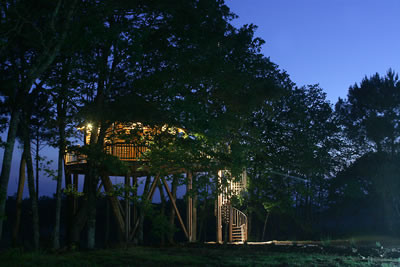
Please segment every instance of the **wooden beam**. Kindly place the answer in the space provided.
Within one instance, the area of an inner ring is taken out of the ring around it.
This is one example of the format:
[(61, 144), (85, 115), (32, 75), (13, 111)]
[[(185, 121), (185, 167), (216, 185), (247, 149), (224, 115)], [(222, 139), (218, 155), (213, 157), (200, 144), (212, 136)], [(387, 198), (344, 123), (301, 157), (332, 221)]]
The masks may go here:
[(164, 177), (161, 177), (162, 180), (165, 188), (172, 203), (181, 226), (185, 234), (188, 239), (190, 238), (182, 219), (171, 192), (167, 183)]
[(153, 182), (150, 189), (149, 193), (146, 200), (148, 200), (146, 201), (152, 200), (153, 196), (155, 192), (156, 186), (157, 188), (157, 184), (159, 177), (159, 175), (157, 175), (153, 181)]
[(114, 195), (113, 194), (114, 189), (113, 191), (112, 183), (109, 177), (110, 176), (101, 176), (105, 191), (110, 195), (108, 196), (111, 206), (111, 207), (115, 216), (118, 227), (120, 232), (124, 234), (125, 228), (124, 217), (121, 212), (120, 205), (118, 198)]
[[(149, 194), (148, 194), (146, 199), (147, 201), (152, 200), (155, 191), (156, 185), (157, 187), (157, 182), (160, 176), (158, 174), (154, 179), (152, 184), (150, 188)], [(129, 236), (129, 240), (133, 240), (132, 239), (136, 232), (138, 228), (139, 224), (140, 217), (139, 219), (138, 217), (133, 228)]]

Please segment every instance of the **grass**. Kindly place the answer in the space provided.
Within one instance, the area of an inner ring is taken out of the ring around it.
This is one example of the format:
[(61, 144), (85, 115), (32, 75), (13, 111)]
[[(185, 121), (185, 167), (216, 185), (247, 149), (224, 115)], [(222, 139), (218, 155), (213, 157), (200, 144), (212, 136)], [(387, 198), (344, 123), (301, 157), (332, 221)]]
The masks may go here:
[(282, 252), (276, 252), (265, 249), (259, 249), (249, 246), (232, 246), (228, 247), (220, 246), (184, 246), (171, 248), (161, 247), (132, 247), (124, 249), (106, 249), (90, 251), (56, 253), (42, 252), (26, 252), (16, 249), (10, 249), (0, 253), (0, 266), (55, 266), (59, 267), (70, 266), (400, 266), (400, 261), (396, 259), (369, 258), (365, 259), (355, 256), (343, 256), (318, 253)]

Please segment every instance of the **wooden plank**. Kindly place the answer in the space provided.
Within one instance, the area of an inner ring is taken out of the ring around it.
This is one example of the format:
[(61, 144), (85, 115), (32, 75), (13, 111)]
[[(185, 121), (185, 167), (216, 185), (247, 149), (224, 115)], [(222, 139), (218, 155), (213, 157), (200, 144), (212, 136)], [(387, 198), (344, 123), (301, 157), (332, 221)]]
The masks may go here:
[(164, 177), (161, 177), (162, 180), (165, 188), (168, 194), (172, 204), (173, 204), (174, 209), (179, 221), (182, 228), (187, 238), (189, 239), (189, 235), (184, 224), (178, 209), (177, 207), (174, 199), (168, 185)]

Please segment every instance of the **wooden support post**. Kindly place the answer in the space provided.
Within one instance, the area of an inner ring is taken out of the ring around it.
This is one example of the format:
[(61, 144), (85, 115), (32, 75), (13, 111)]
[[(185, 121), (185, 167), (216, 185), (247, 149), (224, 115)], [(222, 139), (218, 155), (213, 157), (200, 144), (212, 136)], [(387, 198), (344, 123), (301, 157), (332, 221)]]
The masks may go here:
[(197, 240), (197, 195), (198, 194), (194, 195), (192, 203), (192, 242), (196, 242)]
[(221, 211), (222, 203), (222, 194), (220, 191), (221, 179), (222, 175), (222, 171), (220, 171), (218, 172), (217, 183), (217, 188), (218, 194), (216, 202), (216, 240), (217, 243), (222, 243), (222, 215)]
[(175, 212), (177, 216), (183, 230), (187, 238), (190, 240), (189, 237), (190, 239), (189, 233), (186, 228), (184, 224), (178, 209), (176, 205), (175, 201), (167, 183), (164, 177), (161, 177), (162, 181), (167, 192), (171, 202), (175, 210)]
[[(139, 179), (135, 176), (133, 176), (132, 179), (132, 184), (134, 188), (133, 197), (136, 199), (138, 195), (138, 187), (137, 189), (138, 185), (137, 181)], [(137, 209), (137, 204), (134, 204), (133, 209), (133, 222), (136, 222), (137, 218), (138, 220)]]
[[(73, 190), (76, 194), (78, 191), (78, 178), (79, 174), (78, 173), (74, 173), (73, 176)], [(77, 210), (78, 206), (77, 208), (77, 196), (75, 193), (73, 196), (73, 214), (76, 214)]]
[(233, 210), (232, 205), (229, 205), (229, 242), (232, 242), (233, 240), (232, 234), (233, 230)]
[(186, 175), (187, 177), (187, 191), (186, 189), (187, 195), (187, 228), (189, 235), (189, 242), (191, 242), (193, 241), (192, 230), (192, 225), (193, 215), (192, 217), (193, 200), (191, 195), (192, 187), (192, 174), (189, 170)]
[(127, 242), (129, 241), (130, 225), (130, 196), (129, 192), (130, 186), (130, 178), (127, 174), (125, 177), (125, 195), (124, 193), (125, 201), (125, 241)]

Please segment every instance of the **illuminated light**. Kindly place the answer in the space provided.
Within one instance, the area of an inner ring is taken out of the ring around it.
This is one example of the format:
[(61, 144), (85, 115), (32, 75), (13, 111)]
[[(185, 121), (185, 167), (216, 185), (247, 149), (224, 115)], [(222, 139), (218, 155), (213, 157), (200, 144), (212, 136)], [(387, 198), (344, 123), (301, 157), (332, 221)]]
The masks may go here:
[(89, 124), (88, 122), (87, 127), (90, 131), (92, 128), (92, 124), (90, 123)]

